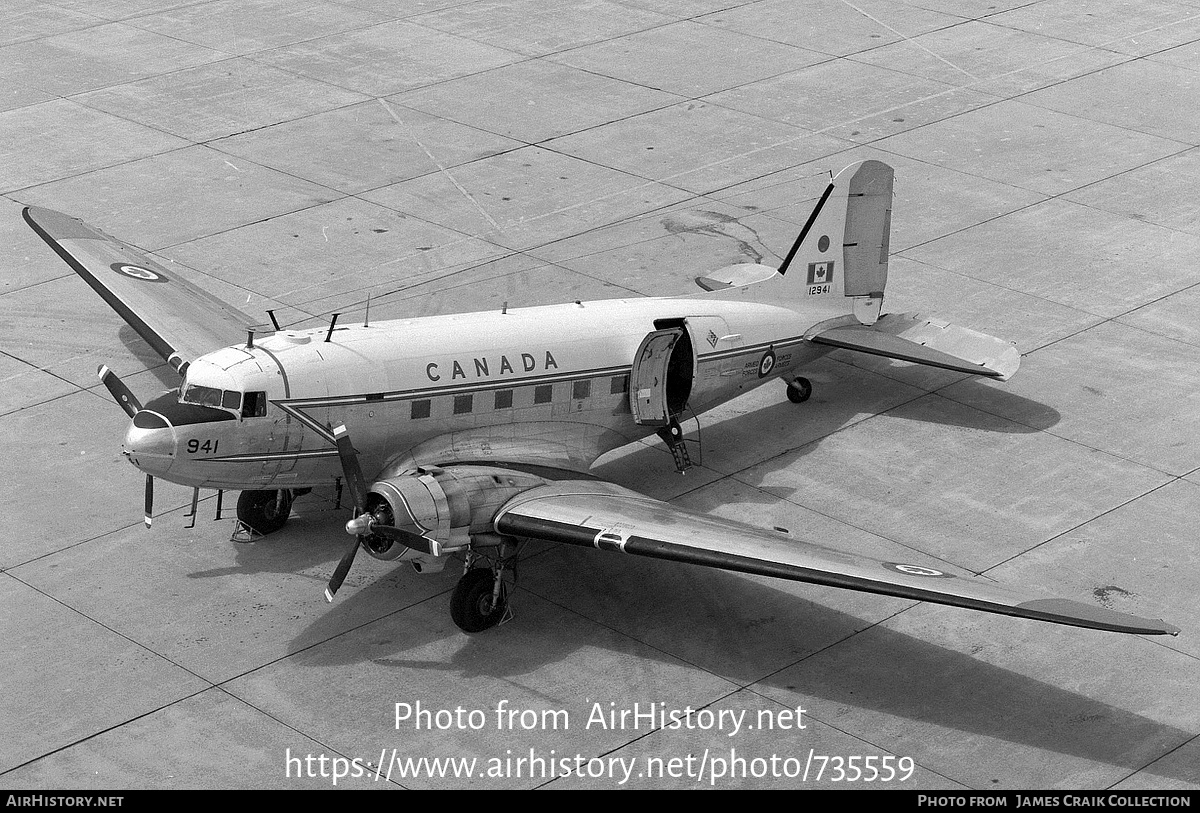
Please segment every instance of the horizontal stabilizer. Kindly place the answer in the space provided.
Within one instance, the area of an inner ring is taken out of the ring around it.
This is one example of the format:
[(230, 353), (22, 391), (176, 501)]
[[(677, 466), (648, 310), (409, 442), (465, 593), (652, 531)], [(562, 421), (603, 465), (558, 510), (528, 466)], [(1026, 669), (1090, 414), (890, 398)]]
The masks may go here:
[(686, 510), (602, 481), (564, 481), (533, 488), (509, 500), (496, 514), (493, 525), (499, 534), (538, 539), (639, 556), (937, 603), (1079, 627), (1137, 634), (1178, 634), (1178, 628), (1157, 619), (1142, 618), (1079, 601), (1045, 597), (1020, 589), (1013, 589), (982, 578), (951, 572), (939, 563), (890, 562), (844, 553), (790, 537), (787, 532), (763, 529)]
[(248, 329), (257, 323), (252, 318), (187, 281), (133, 247), (109, 236), (77, 219), (53, 210), (29, 207), (24, 210), (24, 218), (37, 234), (44, 240), (165, 360), (177, 370), (199, 356), (245, 340)]
[(852, 324), (829, 328), (808, 338), (812, 342), (915, 363), (995, 378), (1002, 381), (1008, 380), (1020, 366), (1020, 353), (1014, 345), (999, 338), (914, 313), (885, 315), (872, 325)]
[(745, 263), (725, 267), (705, 276), (697, 277), (695, 281), (704, 291), (713, 291), (733, 287), (739, 287), (754, 284), (778, 276), (776, 269), (761, 264)]

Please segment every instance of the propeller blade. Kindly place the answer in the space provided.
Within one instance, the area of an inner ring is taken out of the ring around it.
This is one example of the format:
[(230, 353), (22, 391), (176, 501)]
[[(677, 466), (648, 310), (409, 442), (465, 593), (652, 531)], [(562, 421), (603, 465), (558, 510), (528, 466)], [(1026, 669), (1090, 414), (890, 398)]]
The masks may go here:
[(334, 436), (345, 479), (350, 487), (353, 501), (359, 512), (363, 510), (366, 502), (367, 494), (367, 489), (357, 457), (357, 453), (350, 440), (348, 432), (344, 424), (339, 424), (333, 431)]
[(433, 544), (428, 538), (398, 527), (372, 524), (370, 528), (371, 533), (386, 537), (398, 542), (407, 547), (422, 553), (434, 555)]
[(433, 542), (427, 538), (402, 528), (381, 524), (373, 514), (365, 513), (357, 516), (346, 523), (345, 530), (350, 534), (356, 536), (361, 540), (366, 535), (377, 535), (399, 542), (405, 546), (423, 553), (437, 555), (433, 548)]
[(153, 503), (153, 479), (152, 475), (146, 474), (145, 495), (145, 527), (150, 528), (152, 523)]
[[(352, 498), (355, 505), (355, 515), (356, 521), (364, 509), (367, 497), (367, 486), (364, 480), (357, 455), (344, 424), (339, 424), (333, 431), (335, 441), (345, 479), (350, 488)], [(361, 534), (358, 534), (352, 547), (344, 554), (331, 578), (325, 591), (326, 601), (332, 602), (334, 596), (342, 584), (353, 562), (361, 541)], [(365, 524), (364, 530), (369, 530), (370, 524), (369, 519)]]
[(112, 396), (127, 414), (131, 418), (142, 408), (141, 404), (119, 377), (105, 365), (101, 365), (97, 372), (101, 380)]
[(358, 539), (356, 538), (351, 548), (344, 554), (331, 578), (325, 591), (325, 597), (328, 602), (332, 602), (334, 596), (342, 584), (353, 562), (360, 543)]

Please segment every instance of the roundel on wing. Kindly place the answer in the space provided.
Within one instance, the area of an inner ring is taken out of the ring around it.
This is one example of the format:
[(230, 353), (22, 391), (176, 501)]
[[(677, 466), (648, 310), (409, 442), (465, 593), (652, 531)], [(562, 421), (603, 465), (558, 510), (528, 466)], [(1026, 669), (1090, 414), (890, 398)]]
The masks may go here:
[(758, 374), (760, 378), (765, 377), (770, 374), (776, 363), (776, 356), (773, 349), (768, 349), (761, 358), (758, 369)]
[(884, 567), (907, 575), (938, 578), (954, 578), (953, 574), (946, 573), (936, 569), (924, 566), (909, 564), (885, 562)]
[(167, 278), (162, 274), (147, 268), (135, 264), (118, 262), (111, 264), (110, 268), (118, 273), (128, 277), (142, 281), (151, 282), (166, 282)]

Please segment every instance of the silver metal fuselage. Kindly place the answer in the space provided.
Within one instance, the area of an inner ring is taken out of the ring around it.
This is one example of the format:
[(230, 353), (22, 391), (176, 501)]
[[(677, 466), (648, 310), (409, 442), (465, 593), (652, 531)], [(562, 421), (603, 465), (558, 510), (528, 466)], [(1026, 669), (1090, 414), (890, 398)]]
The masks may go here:
[(638, 424), (630, 407), (629, 375), (642, 338), (664, 324), (683, 325), (691, 339), (692, 369), (687, 411), (696, 415), (772, 379), (789, 377), (828, 350), (803, 340), (815, 326), (853, 320), (838, 297), (818, 297), (805, 303), (805, 316), (791, 308), (740, 301), (733, 296), (613, 300), (408, 319), (276, 333), (246, 346), (228, 347), (197, 359), (186, 369), (186, 384), (239, 393), (265, 392), (268, 404), (263, 415), (244, 418), (238, 411), (180, 404), (175, 392), (148, 403), (128, 431), (124, 450), (136, 466), (156, 476), (188, 486), (229, 489), (307, 488), (331, 484), (342, 472), (331, 431), (339, 422), (348, 426), (367, 476), (385, 477), (413, 467), (448, 462), (530, 463), (583, 471), (603, 453), (653, 433), (655, 427)]

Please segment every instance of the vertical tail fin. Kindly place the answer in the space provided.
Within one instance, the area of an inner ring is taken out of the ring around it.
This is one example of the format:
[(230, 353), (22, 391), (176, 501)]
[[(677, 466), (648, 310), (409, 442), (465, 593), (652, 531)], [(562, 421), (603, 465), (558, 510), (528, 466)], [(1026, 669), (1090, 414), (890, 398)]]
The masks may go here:
[(887, 277), (894, 170), (880, 161), (868, 160), (847, 166), (830, 181), (776, 273), (772, 274), (763, 266), (734, 266), (697, 281), (706, 289), (715, 290), (718, 283), (728, 287), (745, 286), (760, 280), (765, 284), (742, 288), (737, 295), (760, 301), (786, 305), (809, 301), (851, 298), (853, 312), (862, 324), (872, 324), (879, 318)]
[(819, 296), (838, 293), (854, 299), (853, 311), (863, 324), (872, 324), (879, 316), (887, 280), (894, 170), (889, 165), (870, 159), (844, 168), (828, 185), (794, 244), (778, 270), (780, 275), (786, 275), (790, 269), (795, 276), (804, 276), (787, 287), (803, 296)]

